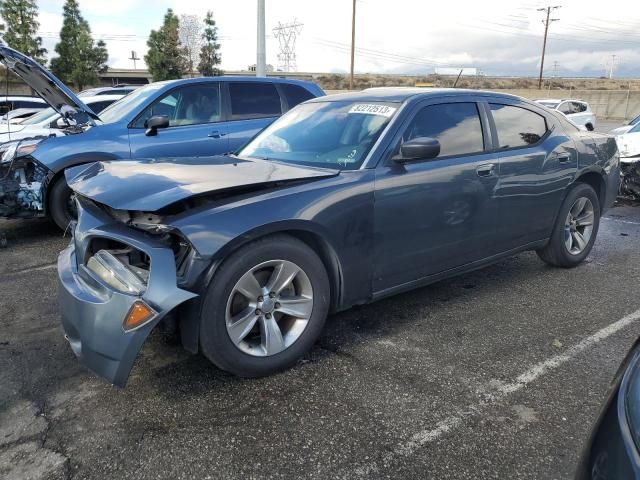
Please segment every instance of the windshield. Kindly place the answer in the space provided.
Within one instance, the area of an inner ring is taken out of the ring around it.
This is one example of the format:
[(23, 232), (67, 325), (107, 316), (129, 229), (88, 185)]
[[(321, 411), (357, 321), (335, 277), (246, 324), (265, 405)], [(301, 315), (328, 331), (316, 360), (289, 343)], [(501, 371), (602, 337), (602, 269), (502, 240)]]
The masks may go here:
[(629, 122), (629, 125), (635, 125), (639, 123), (640, 123), (640, 115), (636, 117)]
[(398, 103), (335, 101), (302, 104), (295, 108), (268, 127), (239, 152), (239, 156), (277, 160), (282, 162), (340, 169), (358, 169), (373, 145), (399, 107)]
[(22, 122), (20, 123), (23, 125), (32, 125), (39, 124), (45, 122), (53, 121), (53, 117), (59, 114), (52, 108), (47, 108), (30, 117)]
[(151, 84), (133, 91), (108, 107), (100, 113), (100, 120), (104, 123), (112, 123), (118, 121), (143, 104), (152, 96), (156, 94), (158, 90), (164, 87), (164, 84)]

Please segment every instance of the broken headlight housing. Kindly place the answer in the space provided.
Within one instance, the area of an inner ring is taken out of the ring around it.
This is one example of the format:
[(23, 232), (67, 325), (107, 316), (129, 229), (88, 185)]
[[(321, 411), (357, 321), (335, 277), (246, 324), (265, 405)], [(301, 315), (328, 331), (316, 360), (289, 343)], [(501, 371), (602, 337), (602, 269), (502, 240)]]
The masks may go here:
[[(115, 290), (124, 293), (138, 296), (144, 293), (147, 287), (149, 275), (149, 258), (139, 250), (124, 246), (124, 248), (101, 248), (88, 258), (86, 264), (86, 268), (94, 274), (101, 280)], [(99, 244), (94, 245), (99, 248)]]
[(4, 164), (10, 162), (17, 157), (29, 155), (33, 153), (42, 139), (33, 139), (31, 140), (24, 140), (8, 142), (0, 145), (0, 163)]

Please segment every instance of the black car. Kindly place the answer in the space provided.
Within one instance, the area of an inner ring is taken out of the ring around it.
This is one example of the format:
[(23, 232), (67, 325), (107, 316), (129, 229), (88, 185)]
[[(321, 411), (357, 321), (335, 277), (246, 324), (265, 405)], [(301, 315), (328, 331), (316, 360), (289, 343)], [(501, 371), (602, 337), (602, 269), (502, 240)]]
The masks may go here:
[(116, 384), (124, 385), (139, 349), (150, 331), (170, 313), (176, 314), (185, 349), (200, 352), (221, 368), (241, 376), (264, 376), (293, 365), (316, 341), (328, 314), (475, 269), (522, 251), (533, 250), (548, 264), (573, 268), (585, 259), (594, 244), (601, 215), (614, 201), (619, 185), (619, 156), (613, 137), (582, 131), (556, 113), (522, 98), (498, 93), (447, 89), (396, 89), (390, 88), (313, 99), (299, 105), (265, 129), (236, 154), (211, 158), (163, 159), (93, 163), (67, 171), (67, 182), (77, 195), (79, 216), (72, 243), (59, 257), (60, 302), (65, 332), (73, 349), (84, 364)]
[(640, 341), (638, 341), (629, 352), (615, 375), (602, 409), (583, 451), (576, 474), (576, 480), (613, 480), (640, 479)]

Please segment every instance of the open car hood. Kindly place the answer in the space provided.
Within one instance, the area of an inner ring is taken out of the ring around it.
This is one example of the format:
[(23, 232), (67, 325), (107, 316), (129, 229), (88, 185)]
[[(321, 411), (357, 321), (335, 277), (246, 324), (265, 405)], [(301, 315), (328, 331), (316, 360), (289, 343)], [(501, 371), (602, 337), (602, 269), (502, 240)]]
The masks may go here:
[(222, 193), (241, 194), (263, 186), (267, 188), (278, 184), (336, 176), (340, 173), (335, 170), (290, 165), (271, 161), (243, 159), (227, 156), (203, 157), (97, 162), (68, 169), (65, 173), (68, 184), (76, 193), (117, 210), (152, 212), (190, 197)]
[(69, 88), (50, 72), (32, 59), (9, 47), (0, 40), (0, 60), (8, 69), (21, 78), (56, 111), (66, 118), (71, 118), (78, 124), (85, 124), (100, 118), (73, 93)]

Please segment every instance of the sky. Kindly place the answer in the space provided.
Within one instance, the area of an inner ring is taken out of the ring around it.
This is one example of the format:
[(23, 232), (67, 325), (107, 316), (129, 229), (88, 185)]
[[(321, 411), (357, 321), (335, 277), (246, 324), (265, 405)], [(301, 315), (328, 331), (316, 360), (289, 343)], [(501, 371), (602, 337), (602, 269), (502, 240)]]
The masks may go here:
[[(559, 20), (550, 23), (545, 68), (545, 76), (603, 76), (614, 61), (614, 77), (640, 77), (640, 3), (636, 0), (557, 0), (553, 3), (528, 0), (437, 1), (419, 0), (356, 0), (356, 73), (386, 73), (431, 74), (435, 67), (476, 67), (485, 75), (536, 76), (539, 68), (544, 28), (544, 13), (536, 10), (547, 5), (561, 5), (551, 15)], [(89, 22), (95, 39), (105, 39), (110, 54), (109, 65), (118, 68), (134, 68), (129, 58), (133, 49), (142, 60), (146, 50), (146, 40), (151, 29), (159, 28), (167, 9), (172, 7), (177, 14), (194, 14), (202, 17), (211, 9), (219, 27), (223, 70), (239, 70), (256, 63), (256, 0), (78, 0), (83, 14)], [(267, 63), (278, 66), (278, 41), (273, 34), (274, 26), (296, 20), (302, 24), (296, 43), (297, 70), (307, 72), (348, 72), (350, 62), (352, 0), (266, 0)], [(61, 25), (63, 0), (40, 0), (40, 33), (51, 56)], [(141, 59), (137, 68), (144, 68)]]

